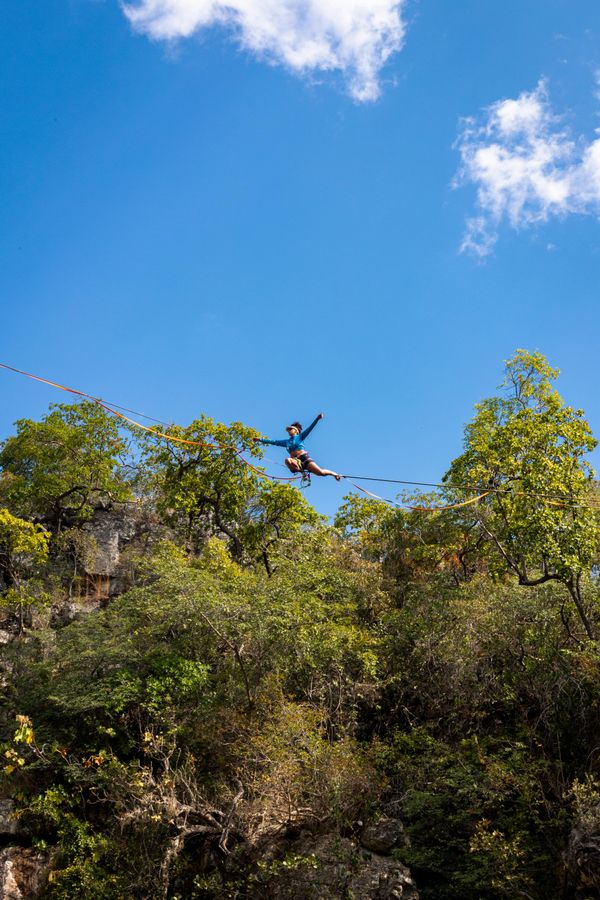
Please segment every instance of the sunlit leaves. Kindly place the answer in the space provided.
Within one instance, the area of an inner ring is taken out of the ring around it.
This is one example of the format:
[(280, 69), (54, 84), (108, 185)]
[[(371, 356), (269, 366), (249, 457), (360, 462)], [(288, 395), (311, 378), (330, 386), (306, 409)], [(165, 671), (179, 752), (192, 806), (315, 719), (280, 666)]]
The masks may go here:
[(96, 506), (126, 499), (130, 494), (130, 488), (119, 465), (121, 456), (127, 449), (114, 419), (93, 401), (70, 405), (57, 405), (39, 422), (23, 419), (16, 423), (17, 433), (4, 441), (0, 454), (0, 467), (7, 477), (2, 482), (2, 495), (6, 504), (14, 513), (59, 527), (65, 521), (72, 523), (89, 517)]

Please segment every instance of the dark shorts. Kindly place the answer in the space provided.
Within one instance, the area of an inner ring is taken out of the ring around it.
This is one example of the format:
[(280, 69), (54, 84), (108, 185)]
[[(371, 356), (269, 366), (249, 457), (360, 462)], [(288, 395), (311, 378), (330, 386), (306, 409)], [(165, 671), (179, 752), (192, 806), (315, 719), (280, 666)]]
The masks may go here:
[(309, 463), (314, 462), (306, 451), (305, 451), (299, 455), (301, 456), (295, 457), (295, 458), (300, 464), (302, 471), (307, 471)]

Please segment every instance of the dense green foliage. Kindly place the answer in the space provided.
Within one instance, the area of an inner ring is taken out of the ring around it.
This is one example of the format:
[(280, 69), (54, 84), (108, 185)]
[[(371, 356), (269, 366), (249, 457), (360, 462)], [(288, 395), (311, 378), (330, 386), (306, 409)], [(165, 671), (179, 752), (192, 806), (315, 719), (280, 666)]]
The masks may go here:
[[(172, 434), (207, 446), (172, 444), (120, 433), (108, 415), (92, 403), (57, 407), (40, 423), (21, 421), (0, 452), (0, 583), (4, 629), (15, 637), (3, 647), (2, 794), (16, 799), (21, 822), (53, 859), (48, 899), (269, 897), (283, 868), (320, 865), (318, 859), (294, 852), (296, 838), (305, 833), (357, 836), (364, 824), (384, 813), (402, 818), (408, 840), (393, 851), (413, 872), (422, 897), (442, 900), (592, 898), (599, 889), (600, 795), (597, 766), (600, 713), (599, 583), (600, 518), (588, 455), (595, 443), (582, 412), (565, 405), (552, 384), (556, 374), (540, 355), (519, 351), (508, 364), (500, 394), (479, 404), (465, 434), (464, 452), (450, 465), (441, 495), (419, 497), (415, 507), (458, 503), (471, 493), (491, 491), (478, 503), (441, 511), (405, 510), (351, 494), (330, 526), (294, 487), (268, 483), (238, 455), (261, 465), (253, 431), (239, 424), (224, 426), (204, 418)], [(152, 538), (131, 542), (115, 592), (86, 611), (85, 591), (70, 618), (58, 613), (85, 583), (73, 577), (73, 567), (95, 573), (91, 526), (96, 517), (143, 509), (152, 521)]]
[(0, 455), (0, 467), (4, 476), (0, 488), (0, 498), (4, 498), (12, 511), (47, 525), (54, 531), (90, 516), (99, 505), (127, 499), (131, 490), (119, 467), (120, 458), (127, 448), (115, 421), (102, 408), (88, 400), (76, 405), (56, 405), (40, 423), (22, 419), (16, 423), (17, 433), (4, 442)]

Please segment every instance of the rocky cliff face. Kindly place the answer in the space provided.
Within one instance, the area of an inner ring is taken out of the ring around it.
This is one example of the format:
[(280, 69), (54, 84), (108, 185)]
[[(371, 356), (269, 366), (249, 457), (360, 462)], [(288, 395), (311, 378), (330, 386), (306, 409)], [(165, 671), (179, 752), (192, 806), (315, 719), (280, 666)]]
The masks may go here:
[(4, 900), (35, 900), (40, 894), (48, 878), (49, 862), (47, 855), (34, 849), (15, 846), (11, 846), (0, 851), (0, 897)]
[(98, 509), (91, 520), (83, 526), (82, 531), (89, 540), (89, 549), (86, 555), (80, 586), (75, 592), (55, 603), (52, 610), (51, 623), (52, 627), (60, 627), (86, 613), (94, 611), (126, 590), (131, 582), (131, 569), (129, 559), (132, 553), (145, 554), (158, 542), (169, 537), (169, 531), (150, 510), (136, 503), (117, 504), (109, 509)]
[[(280, 900), (334, 900), (347, 897), (359, 900), (418, 900), (419, 895), (409, 870), (390, 855), (402, 839), (402, 824), (397, 820), (384, 819), (370, 824), (358, 841), (335, 834), (327, 834), (316, 837), (310, 836), (300, 839), (294, 847), (294, 855), (307, 861), (284, 871), (272, 880), (262, 897)], [(369, 848), (374, 844), (379, 848), (378, 853)]]
[(134, 551), (141, 554), (149, 552), (157, 542), (170, 536), (168, 531), (150, 510), (136, 503), (116, 505), (108, 510), (101, 509), (97, 510), (92, 520), (84, 526), (84, 531), (92, 538), (93, 548), (85, 573), (90, 594), (99, 593), (101, 599), (108, 599), (121, 593), (128, 586), (129, 567), (127, 557), (129, 552)]
[(574, 887), (576, 900), (589, 900), (600, 897), (600, 808), (597, 807), (585, 820), (577, 822), (570, 834), (566, 862), (571, 881)]
[(149, 508), (133, 502), (113, 505), (110, 509), (97, 509), (92, 519), (80, 528), (87, 544), (85, 559), (77, 565), (77, 576), (71, 589), (53, 603), (47, 619), (38, 613), (39, 620), (33, 621), (30, 612), (21, 613), (25, 618), (23, 623), (13, 611), (5, 610), (0, 615), (0, 645), (9, 643), (20, 633), (23, 624), (27, 627), (48, 626), (59, 628), (83, 614), (91, 612), (126, 590), (130, 583), (131, 572), (128, 559), (131, 553), (143, 554), (150, 551), (157, 542), (170, 537), (170, 532)]
[(12, 799), (0, 799), (0, 841), (9, 845), (0, 850), (0, 900), (36, 900), (46, 883), (49, 869), (49, 858), (47, 854), (23, 845), (30, 840), (30, 835), (22, 831), (20, 824), (14, 813), (14, 803)]

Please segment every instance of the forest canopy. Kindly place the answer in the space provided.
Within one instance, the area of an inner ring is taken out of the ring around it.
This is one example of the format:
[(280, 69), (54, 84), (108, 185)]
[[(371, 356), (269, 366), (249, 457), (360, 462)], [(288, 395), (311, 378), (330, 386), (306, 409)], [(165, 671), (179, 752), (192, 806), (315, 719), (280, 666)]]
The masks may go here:
[(478, 403), (464, 433), (463, 448), (434, 492), (398, 496), (396, 505), (348, 493), (332, 523), (321, 516), (295, 486), (264, 478), (256, 431), (238, 422), (225, 425), (204, 417), (166, 433), (190, 443), (172, 442), (125, 427), (94, 401), (55, 405), (39, 422), (21, 418), (0, 448), (1, 796), (13, 802), (19, 833), (49, 859), (45, 898), (99, 898), (348, 896), (348, 881), (331, 888), (317, 848), (320, 835), (357, 843), (371, 823), (396, 820), (404, 830), (389, 853), (410, 871), (422, 899), (589, 898), (600, 895), (600, 649), (600, 496), (589, 456), (597, 444), (583, 412), (566, 404), (554, 385), (559, 374), (541, 354), (519, 350), (507, 363), (498, 393)]

